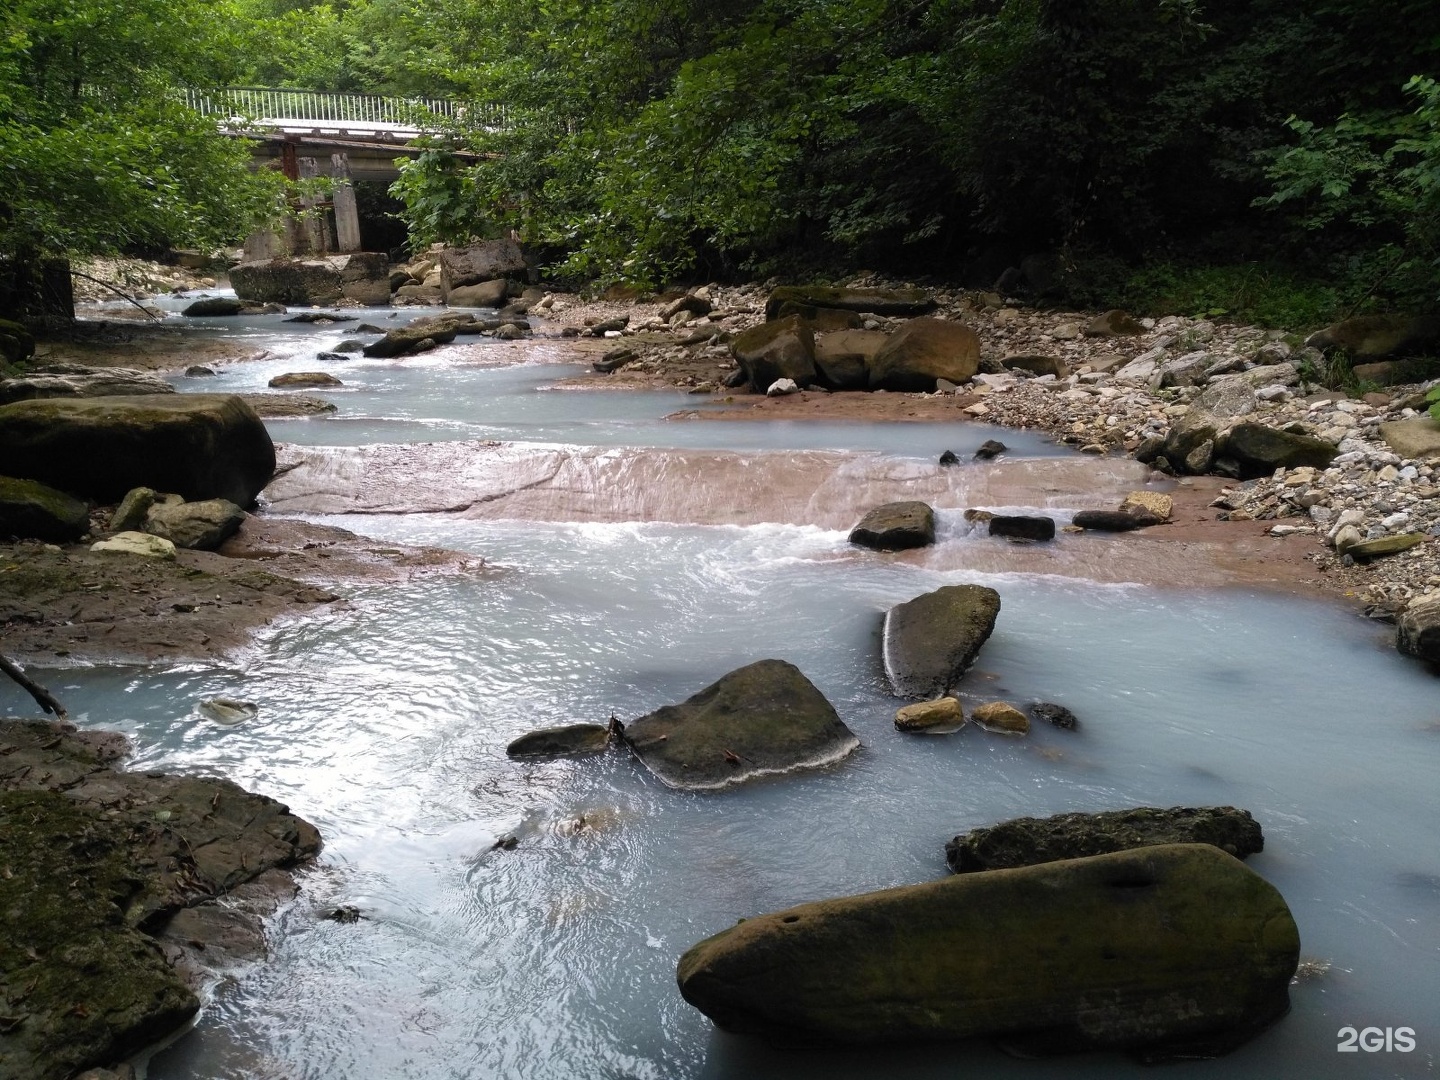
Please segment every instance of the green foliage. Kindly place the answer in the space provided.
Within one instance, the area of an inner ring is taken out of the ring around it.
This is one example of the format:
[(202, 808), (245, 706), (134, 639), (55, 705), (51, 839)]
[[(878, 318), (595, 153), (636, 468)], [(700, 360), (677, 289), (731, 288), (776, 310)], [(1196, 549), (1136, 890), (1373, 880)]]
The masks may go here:
[(1333, 125), (1323, 126), (1292, 116), (1288, 122), (1299, 143), (1275, 154), (1266, 174), (1277, 186), (1260, 204), (1289, 209), (1303, 228), (1315, 231), (1342, 229), (1365, 232), (1374, 238), (1365, 257), (1353, 270), (1373, 279), (1375, 288), (1416, 304), (1440, 300), (1440, 84), (1430, 77), (1411, 78), (1404, 89), (1418, 105), (1413, 111), (1340, 116)]
[(1431, 389), (1425, 396), (1425, 401), (1429, 403), (1428, 414), (1435, 420), (1440, 421), (1440, 385)]
[(1317, 279), (1303, 277), (1287, 267), (1262, 263), (1185, 266), (1168, 263), (1147, 267), (1132, 273), (1110, 294), (1125, 309), (1152, 315), (1178, 314), (1238, 321), (1264, 326), (1300, 330), (1316, 328), (1335, 320), (1341, 309), (1341, 296), (1333, 285)]
[(219, 81), (231, 75), (229, 26), (223, 8), (197, 0), (17, 0), (0, 17), (0, 255), (33, 260), (37, 255), (110, 250), (128, 245), (169, 243), (210, 245), (235, 239), (250, 223), (274, 212), (276, 185), (249, 172), (246, 146), (218, 136), (213, 125), (179, 104), (170, 92), (178, 85)]

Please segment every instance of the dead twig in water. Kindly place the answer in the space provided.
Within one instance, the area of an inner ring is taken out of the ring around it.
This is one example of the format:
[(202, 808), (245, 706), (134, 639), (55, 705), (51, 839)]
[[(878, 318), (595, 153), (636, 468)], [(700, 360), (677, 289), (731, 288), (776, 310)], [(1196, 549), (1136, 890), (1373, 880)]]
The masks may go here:
[(141, 310), (152, 321), (158, 322), (162, 321), (135, 298), (125, 293), (113, 285), (89, 274), (71, 269), (70, 274), (75, 277), (79, 277), (92, 282), (110, 290)]
[(67, 714), (65, 709), (57, 699), (47, 690), (32, 680), (14, 663), (4, 656), (0, 654), (0, 670), (25, 689), (47, 714), (53, 714), (64, 719)]

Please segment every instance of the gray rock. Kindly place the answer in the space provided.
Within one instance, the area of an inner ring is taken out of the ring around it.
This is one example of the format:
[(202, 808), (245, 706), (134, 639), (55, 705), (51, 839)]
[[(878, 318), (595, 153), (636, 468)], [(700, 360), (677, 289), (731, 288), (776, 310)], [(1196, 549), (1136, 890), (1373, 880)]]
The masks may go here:
[(667, 786), (691, 790), (716, 790), (763, 776), (831, 765), (846, 757), (861, 745), (818, 689), (794, 666), (781, 660), (762, 660), (732, 672), (678, 705), (665, 706), (626, 725), (623, 738), (641, 760)]
[(177, 504), (152, 506), (145, 519), (143, 531), (170, 540), (178, 548), (206, 550), (214, 550), (238, 530), (247, 514), (237, 505), (222, 498)]
[(800, 388), (792, 378), (782, 378), (776, 380), (767, 387), (766, 396), (773, 397), (788, 396), (799, 392)]
[(508, 294), (509, 282), (503, 278), (451, 288), (446, 302), (453, 307), (493, 308), (498, 309), (504, 304)]
[(1079, 726), (1079, 720), (1072, 711), (1064, 706), (1046, 702), (1038, 702), (1030, 705), (1030, 713), (1035, 719), (1045, 721), (1058, 728), (1069, 730), (1076, 730)]
[(117, 532), (143, 531), (143, 525), (148, 514), (159, 498), (159, 494), (151, 488), (142, 486), (131, 489), (120, 502), (109, 524), (110, 531)]
[(527, 278), (529, 272), (522, 250), (514, 241), (504, 239), (478, 242), (465, 247), (444, 249), (440, 254), (440, 285), (443, 300), (448, 301), (451, 291), (463, 286), (512, 278)]
[(34, 481), (0, 476), (0, 537), (15, 537), (62, 543), (76, 540), (89, 530), (88, 510), (85, 504), (60, 491)]
[(935, 542), (935, 517), (933, 509), (926, 503), (917, 500), (885, 504), (868, 511), (848, 536), (850, 543), (882, 551), (895, 551), (927, 546)]
[(978, 447), (973, 456), (973, 460), (992, 460), (1009, 449), (1000, 441), (991, 439), (984, 442)]
[(813, 903), (746, 920), (688, 949), (676, 971), (682, 996), (727, 1031), (755, 1034), (782, 1045), (836, 1045), (987, 1037), (1028, 1054), (1107, 1049), (1124, 1049), (1150, 1060), (1225, 1053), (1281, 1018), (1289, 1009), (1288, 986), (1299, 959), (1299, 934), (1281, 894), (1242, 863), (1208, 844), (1153, 847), (1000, 872), (958, 875), (940, 881)]
[(1167, 844), (1210, 844), (1241, 860), (1264, 849), (1262, 829), (1248, 811), (1226, 806), (1201, 808), (1175, 807), (1163, 809), (1146, 807), (1097, 813), (1067, 813), (1044, 818), (1024, 817), (958, 835), (946, 845), (946, 860), (953, 874), (1006, 869)]
[(389, 265), (384, 253), (357, 252), (349, 254), (299, 258), (284, 258), (239, 264), (230, 270), (230, 281), (238, 297), (243, 300), (296, 305), (332, 305), (346, 298), (367, 305), (383, 306), (390, 302)]
[(1205, 371), (1213, 361), (1212, 355), (1202, 350), (1183, 355), (1160, 365), (1158, 373), (1160, 387), (1178, 387), (1195, 385), (1204, 378)]
[(1038, 376), (1051, 375), (1058, 379), (1065, 379), (1069, 373), (1069, 368), (1065, 361), (1057, 357), (1044, 355), (1018, 354), (1004, 357), (999, 362), (1002, 369), (1025, 371)]
[(1440, 593), (1432, 593), (1413, 600), (1401, 615), (1397, 623), (1396, 648), (1403, 654), (1418, 658), (1432, 664), (1440, 664)]
[(1321, 439), (1246, 422), (1233, 426), (1216, 447), (1216, 455), (1227, 457), (1238, 464), (1240, 480), (1270, 475), (1277, 468), (1291, 469), (1303, 466), (1325, 469), (1338, 453), (1336, 447)]
[(1139, 336), (1145, 332), (1145, 327), (1121, 309), (1112, 309), (1091, 319), (1084, 329), (1085, 336), (1105, 338), (1120, 336)]
[(958, 684), (993, 631), (1002, 604), (996, 590), (976, 585), (946, 586), (891, 608), (885, 616), (882, 629), (882, 658), (886, 675), (895, 694), (902, 697), (929, 698), (949, 693)]

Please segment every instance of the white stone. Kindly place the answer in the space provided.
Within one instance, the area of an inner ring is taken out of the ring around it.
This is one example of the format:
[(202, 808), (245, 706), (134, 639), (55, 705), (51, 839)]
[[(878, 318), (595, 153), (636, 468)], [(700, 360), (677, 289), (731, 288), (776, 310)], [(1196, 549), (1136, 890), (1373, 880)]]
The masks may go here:
[(799, 386), (794, 380), (787, 378), (782, 378), (774, 381), (767, 389), (766, 394), (770, 397), (787, 396), (799, 392)]
[(92, 544), (90, 551), (97, 552), (128, 554), (171, 561), (176, 560), (176, 547), (170, 540), (142, 532), (121, 532), (108, 539)]

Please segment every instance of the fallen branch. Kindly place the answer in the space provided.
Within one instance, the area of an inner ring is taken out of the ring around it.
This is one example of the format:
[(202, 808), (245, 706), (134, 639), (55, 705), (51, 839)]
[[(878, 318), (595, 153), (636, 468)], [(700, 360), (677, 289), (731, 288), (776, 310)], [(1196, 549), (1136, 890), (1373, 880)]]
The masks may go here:
[(157, 322), (161, 320), (135, 298), (125, 293), (113, 285), (86, 273), (71, 269), (70, 272), (72, 276), (79, 277), (92, 282), (110, 290), (141, 310), (151, 320)]
[(29, 693), (45, 712), (63, 718), (67, 715), (65, 708), (49, 691), (32, 680), (15, 664), (4, 656), (0, 654), (0, 671), (7, 675)]

